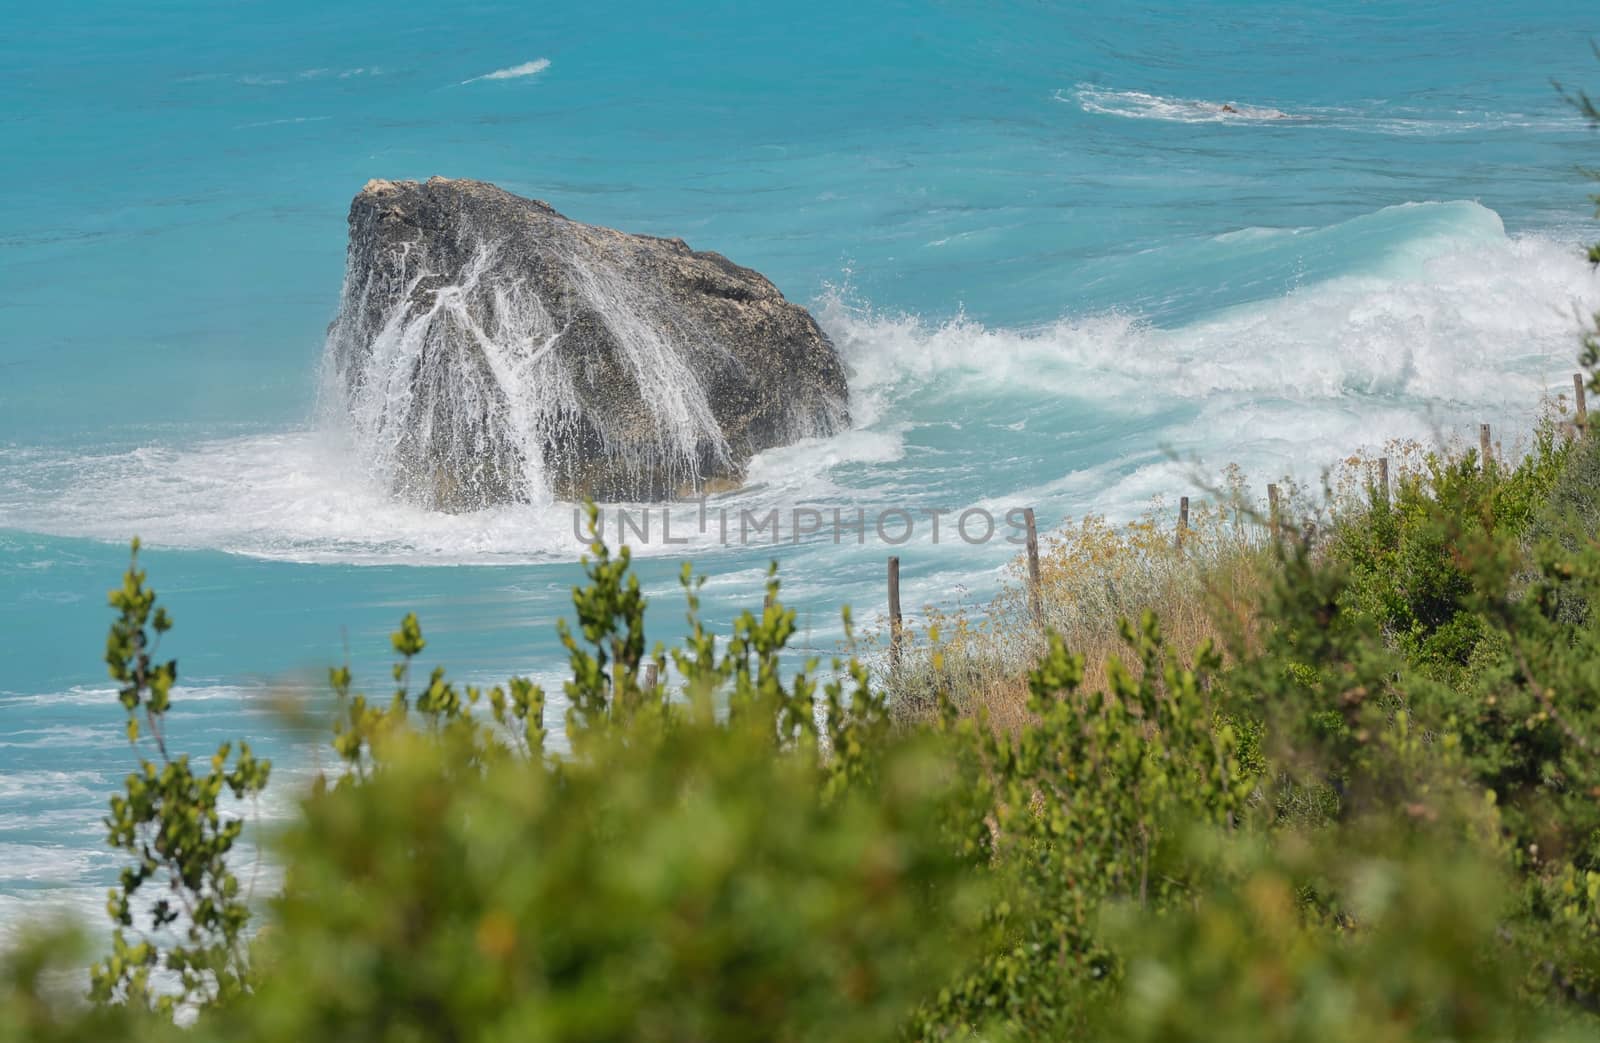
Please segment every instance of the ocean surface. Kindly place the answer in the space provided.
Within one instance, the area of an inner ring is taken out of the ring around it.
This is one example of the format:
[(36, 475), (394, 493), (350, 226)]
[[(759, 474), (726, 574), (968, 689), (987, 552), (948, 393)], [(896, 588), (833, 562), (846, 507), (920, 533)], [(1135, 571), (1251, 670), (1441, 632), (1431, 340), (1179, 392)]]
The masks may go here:
[[(1036, 509), (1045, 523), (1092, 511), (1125, 517), (1192, 491), (1195, 475), (1237, 464), (1254, 488), (1396, 437), (1446, 437), (1487, 421), (1516, 430), (1574, 372), (1580, 314), (1600, 308), (1600, 288), (1579, 244), (1599, 234), (1582, 174), (1600, 145), (1551, 84), (1600, 85), (1593, 5), (1466, 2), (888, 2), (599, 4), (174, 3), (65, 3), (18, 9), (0, 43), (0, 810), (0, 939), (35, 910), (67, 904), (96, 919), (118, 860), (104, 848), (103, 808), (133, 761), (102, 661), (107, 589), (118, 582), (132, 536), (177, 626), (162, 649), (180, 660), (176, 741), (197, 753), (243, 735), (280, 763), (264, 822), (286, 815), (322, 741), (284, 728), (275, 694), (293, 690), (315, 707), (328, 665), (348, 660), (369, 691), (385, 688), (389, 631), (415, 609), (430, 641), (423, 659), (469, 681), (560, 676), (554, 624), (579, 573), (571, 504), (552, 503), (449, 517), (394, 503), (371, 479), (319, 392), (324, 333), (339, 304), (349, 200), (369, 178), (477, 177), (544, 200), (575, 219), (687, 240), (761, 271), (820, 318), (850, 367), (852, 429), (758, 457), (747, 489), (710, 500), (712, 511)], [(715, 529), (637, 548), (659, 638), (682, 632), (676, 573), (686, 555), (707, 575), (710, 619), (756, 603), (765, 563), (777, 559), (807, 647), (833, 648), (842, 603), (869, 622), (882, 606), (884, 557), (902, 556), (907, 606), (983, 602), (1016, 547), (951, 539), (948, 518), (938, 543), (924, 519), (904, 546), (821, 533), (782, 545), (724, 546)]]

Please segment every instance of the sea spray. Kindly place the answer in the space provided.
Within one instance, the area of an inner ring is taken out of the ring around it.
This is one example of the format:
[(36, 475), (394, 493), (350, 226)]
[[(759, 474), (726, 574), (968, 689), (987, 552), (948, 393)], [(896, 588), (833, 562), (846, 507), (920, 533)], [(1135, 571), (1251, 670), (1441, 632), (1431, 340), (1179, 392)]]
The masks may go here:
[(325, 396), (347, 420), (355, 450), (371, 476), (408, 503), (456, 512), (515, 502), (548, 503), (555, 497), (663, 499), (741, 480), (747, 458), (762, 449), (834, 432), (846, 424), (844, 378), (831, 345), (804, 310), (790, 304), (760, 275), (678, 241), (628, 235), (567, 220), (543, 203), (521, 199), (487, 184), (437, 179), (425, 183), (373, 182), (355, 199), (341, 310), (327, 337)]
[[(1322, 465), (1392, 437), (1427, 440), (1482, 422), (1524, 424), (1547, 390), (1569, 388), (1580, 313), (1600, 307), (1600, 289), (1578, 249), (1543, 237), (1507, 237), (1494, 212), (1472, 203), (1393, 207), (1319, 230), (1240, 230), (1176, 250), (1220, 266), (1305, 264), (1306, 281), (1254, 302), (1237, 302), (1187, 322), (1161, 323), (1121, 311), (1068, 316), (1034, 327), (1006, 327), (963, 317), (942, 321), (880, 311), (841, 292), (816, 302), (816, 314), (850, 368), (855, 426), (766, 450), (749, 461), (745, 486), (718, 498), (732, 513), (813, 506), (874, 509), (899, 504), (1002, 512), (1014, 503), (1036, 504), (1044, 516), (1100, 511), (1126, 518), (1187, 486), (1196, 467), (1238, 464), (1259, 484), (1291, 472), (1314, 485)], [(0, 447), (0, 519), (12, 527), (119, 540), (134, 531), (159, 544), (305, 562), (367, 564), (553, 562), (573, 559), (570, 504), (540, 497), (539, 456), (530, 456), (528, 500), (455, 516), (392, 496), (384, 478), (368, 471), (371, 454), (395, 451), (379, 439), (366, 449), (355, 446), (336, 381), (330, 421), (298, 430), (214, 440), (197, 445), (83, 452)], [(488, 333), (520, 317), (523, 373), (550, 365), (535, 354), (562, 323), (504, 287), (472, 324)], [(362, 388), (375, 431), (400, 435), (376, 419), (399, 414), (386, 395), (412, 396), (404, 365), (392, 361)], [(640, 554), (715, 556), (727, 551), (692, 526), (689, 546), (642, 545)], [(368, 289), (357, 280), (346, 285), (346, 314)], [(517, 381), (557, 401), (560, 385)], [(383, 341), (398, 353), (407, 337), (398, 329)], [(465, 307), (458, 287), (439, 309)], [(832, 576), (843, 566), (819, 561), (819, 575)]]

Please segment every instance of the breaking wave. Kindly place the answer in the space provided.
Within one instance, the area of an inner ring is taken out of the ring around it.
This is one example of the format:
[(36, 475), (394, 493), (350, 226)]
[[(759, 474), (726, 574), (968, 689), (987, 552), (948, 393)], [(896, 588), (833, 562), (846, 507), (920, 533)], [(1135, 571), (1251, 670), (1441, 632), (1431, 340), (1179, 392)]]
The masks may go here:
[[(1319, 229), (1243, 229), (1207, 240), (1185, 265), (1304, 267), (1311, 278), (1276, 295), (1234, 304), (1173, 326), (1117, 312), (1070, 317), (1030, 328), (992, 327), (960, 315), (946, 321), (880, 313), (839, 293), (815, 303), (816, 316), (838, 347), (850, 373), (854, 428), (763, 453), (752, 461), (746, 488), (713, 499), (732, 508), (923, 500), (956, 506), (1026, 499), (1068, 514), (1088, 509), (1130, 513), (1186, 481), (1170, 454), (1267, 475), (1315, 474), (1327, 462), (1393, 437), (1426, 438), (1486, 421), (1527, 421), (1543, 395), (1569, 385), (1582, 316), (1600, 308), (1596, 278), (1576, 247), (1539, 237), (1508, 237), (1494, 212), (1472, 202), (1398, 206)], [(150, 447), (89, 455), (0, 448), (0, 526), (121, 541), (135, 531), (153, 543), (288, 560), (369, 564), (571, 560), (577, 553), (571, 505), (551, 501), (450, 515), (395, 501), (337, 428), (309, 427), (299, 431), (222, 440), (187, 448)], [(688, 547), (646, 547), (638, 552), (703, 555), (719, 548), (699, 538)], [(1073, 454), (1058, 460), (1048, 444)]]

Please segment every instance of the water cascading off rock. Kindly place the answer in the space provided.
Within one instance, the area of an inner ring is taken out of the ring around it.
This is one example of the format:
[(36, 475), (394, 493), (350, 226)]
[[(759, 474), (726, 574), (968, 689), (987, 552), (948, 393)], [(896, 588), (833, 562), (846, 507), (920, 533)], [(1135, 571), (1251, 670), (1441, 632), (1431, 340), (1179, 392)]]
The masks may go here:
[(327, 374), (367, 465), (403, 500), (455, 513), (506, 503), (557, 499), (663, 500), (740, 482), (750, 456), (764, 449), (835, 432), (848, 424), (846, 380), (834, 347), (805, 309), (791, 303), (765, 278), (714, 253), (692, 251), (682, 240), (633, 235), (569, 220), (543, 202), (521, 198), (484, 182), (432, 178), (426, 182), (373, 180), (352, 201), (345, 287), (326, 350)]

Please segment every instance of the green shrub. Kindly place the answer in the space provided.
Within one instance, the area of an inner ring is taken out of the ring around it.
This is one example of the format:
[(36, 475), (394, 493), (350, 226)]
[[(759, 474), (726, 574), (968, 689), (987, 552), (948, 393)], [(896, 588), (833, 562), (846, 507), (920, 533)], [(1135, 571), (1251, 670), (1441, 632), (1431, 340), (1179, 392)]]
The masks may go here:
[[(930, 675), (925, 713), (891, 727), (886, 700), (859, 662), (785, 659), (795, 619), (772, 578), (761, 614), (743, 614), (722, 639), (699, 620), (699, 582), (685, 569), (691, 632), (680, 648), (646, 647), (645, 604), (627, 554), (594, 544), (564, 637), (570, 756), (545, 752), (544, 693), (523, 678), (484, 691), (417, 668), (427, 642), (412, 615), (393, 634), (395, 688), (382, 700), (355, 693), (348, 668), (331, 670), (339, 771), (304, 795), (297, 818), (274, 842), (287, 879), (252, 939), (225, 858), (240, 829), (218, 806), (224, 788), (247, 795), (266, 784), (266, 766), (225, 746), (204, 775), (157, 741), (176, 666), (154, 664), (145, 634), (170, 625), (135, 565), (118, 592), (108, 661), (159, 756), (114, 804), (112, 839), (138, 859), (110, 909), (122, 940), (128, 892), (162, 872), (177, 886), (160, 929), (112, 945), (88, 1008), (63, 1001), (46, 970), (64, 949), (52, 939), (15, 950), (0, 967), (0, 1039), (214, 1039), (278, 1043), (311, 1039), (987, 1039), (1552, 1040), (1593, 1034), (1600, 987), (1600, 635), (1587, 610), (1600, 592), (1600, 547), (1585, 528), (1593, 447), (1549, 443), (1495, 477), (1441, 458), (1388, 503), (1341, 516), (1328, 542), (1280, 540), (1224, 644), (1173, 650), (1153, 614), (1119, 628), (1125, 654), (1104, 659), (1101, 684), (1085, 685), (1085, 662), (1052, 633), (1028, 679), (1027, 719), (1003, 731), (959, 713), (949, 671)], [(197, 1015), (190, 1029), (171, 1025), (177, 1009)]]
[[(1186, 836), (1190, 858), (1221, 863), (1224, 870), (1202, 895), (1156, 919), (1121, 905), (1106, 912), (1106, 936), (1130, 955), (1124, 990), (1098, 1010), (1092, 1038), (1173, 1043), (1238, 1040), (1274, 1043), (1384, 1043), (1422, 1040), (1551, 1042), (1590, 1038), (1592, 1033), (1523, 1002), (1505, 963), (1521, 956), (1500, 934), (1510, 881), (1495, 860), (1438, 828), (1398, 833), (1370, 821), (1362, 829), (1336, 831), (1315, 839), (1293, 834), (1244, 840), (1195, 829)], [(1307, 905), (1305, 880), (1317, 879), (1340, 896), (1337, 904), (1320, 909)]]

